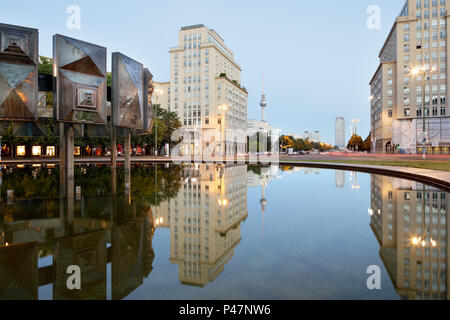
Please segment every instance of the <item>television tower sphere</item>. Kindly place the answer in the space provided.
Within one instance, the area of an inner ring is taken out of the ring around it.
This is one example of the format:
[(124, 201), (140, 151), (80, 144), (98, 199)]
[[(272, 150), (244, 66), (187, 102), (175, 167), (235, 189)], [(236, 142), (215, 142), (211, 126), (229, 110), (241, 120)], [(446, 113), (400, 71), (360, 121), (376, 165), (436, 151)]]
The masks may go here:
[(265, 108), (268, 104), (266, 100), (266, 96), (263, 92), (261, 102), (260, 101), (260, 106), (263, 108)]

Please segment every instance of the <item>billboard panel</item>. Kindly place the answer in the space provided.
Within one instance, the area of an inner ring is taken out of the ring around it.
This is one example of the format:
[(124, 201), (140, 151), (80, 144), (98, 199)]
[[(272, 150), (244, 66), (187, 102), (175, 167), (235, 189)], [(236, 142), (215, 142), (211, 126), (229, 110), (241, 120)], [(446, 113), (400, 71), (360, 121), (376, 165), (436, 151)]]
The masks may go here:
[(107, 119), (106, 100), (107, 100), (106, 59), (106, 48), (93, 44), (60, 35), (53, 36), (54, 66), (53, 72), (56, 79), (56, 105), (55, 107), (57, 120), (63, 122), (91, 124), (107, 124)]
[(143, 65), (140, 63), (120, 53), (112, 53), (112, 122), (113, 126), (137, 130), (144, 130), (144, 101)]
[(38, 85), (38, 30), (13, 25), (0, 24), (0, 120), (25, 121), (33, 121), (37, 120)]

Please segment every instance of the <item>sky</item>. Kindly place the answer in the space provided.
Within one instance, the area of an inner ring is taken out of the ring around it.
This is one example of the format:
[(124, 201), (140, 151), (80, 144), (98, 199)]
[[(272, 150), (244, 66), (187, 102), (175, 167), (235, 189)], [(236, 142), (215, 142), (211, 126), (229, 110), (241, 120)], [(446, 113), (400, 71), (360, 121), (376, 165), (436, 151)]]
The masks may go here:
[[(110, 53), (118, 51), (144, 64), (153, 73), (155, 81), (170, 81), (169, 49), (178, 45), (178, 32), (182, 26), (203, 24), (213, 29), (225, 40), (225, 44), (234, 52), (236, 62), (242, 67), (242, 84), (249, 91), (248, 104), (248, 119), (261, 119), (259, 103), (261, 98), (263, 69), (265, 80), (265, 90), (267, 97), (266, 120), (284, 133), (292, 132), (300, 134), (305, 131), (321, 131), (326, 142), (335, 143), (335, 118), (340, 115), (346, 118), (347, 138), (349, 138), (352, 119), (360, 119), (357, 133), (365, 138), (370, 130), (369, 83), (379, 64), (378, 54), (392, 26), (402, 7), (404, 0), (281, 0), (277, 1), (261, 0), (168, 0), (164, 1), (144, 0), (113, 1), (99, 0), (25, 0), (19, 1), (1, 0), (0, 23), (19, 25), (39, 29), (39, 47), (40, 55), (52, 57), (52, 36), (58, 33), (108, 47), (108, 65), (110, 70)], [(368, 6), (377, 5), (381, 10), (381, 23), (379, 29), (369, 29), (366, 24), (371, 15), (367, 13)], [(68, 29), (67, 21), (72, 14), (66, 11), (73, 4), (80, 8), (80, 29)]]

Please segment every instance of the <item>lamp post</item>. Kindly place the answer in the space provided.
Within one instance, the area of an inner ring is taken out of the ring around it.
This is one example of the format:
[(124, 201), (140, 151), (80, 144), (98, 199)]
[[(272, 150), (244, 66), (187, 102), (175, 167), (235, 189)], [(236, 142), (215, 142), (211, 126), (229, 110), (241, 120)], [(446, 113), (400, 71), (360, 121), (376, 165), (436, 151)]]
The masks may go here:
[[(219, 105), (218, 110), (219, 110), (220, 128), (220, 149), (221, 155), (222, 157), (224, 153), (224, 149), (222, 135), (222, 111), (224, 114), (224, 118), (226, 118), (226, 111), (228, 110), (228, 106), (225, 104), (221, 104), (223, 105)], [(225, 128), (226, 130), (226, 125)]]
[(158, 122), (158, 96), (163, 94), (163, 90), (158, 88), (154, 91), (155, 97), (155, 156), (159, 155), (158, 154), (157, 142), (158, 130), (158, 126), (157, 128)]
[(352, 121), (355, 125), (355, 135), (357, 135), (357, 127), (359, 121), (360, 123), (360, 120), (358, 119), (353, 119)]
[[(422, 78), (422, 108), (423, 130), (423, 137), (422, 141), (423, 157), (424, 161), (426, 158), (426, 140), (427, 142), (426, 133), (426, 123), (425, 102), (425, 94), (426, 68), (423, 66), (419, 66), (417, 67), (412, 69), (411, 74), (414, 76), (418, 76), (416, 75), (421, 74)], [(434, 66), (431, 70), (431, 73), (435, 71), (435, 70)]]

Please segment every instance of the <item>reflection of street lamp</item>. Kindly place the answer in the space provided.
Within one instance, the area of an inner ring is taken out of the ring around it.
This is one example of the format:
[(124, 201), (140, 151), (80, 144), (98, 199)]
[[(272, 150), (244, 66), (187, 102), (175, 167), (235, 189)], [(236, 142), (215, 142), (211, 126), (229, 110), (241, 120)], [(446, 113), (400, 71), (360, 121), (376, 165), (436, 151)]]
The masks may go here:
[[(422, 78), (422, 108), (421, 113), (422, 111), (423, 127), (423, 137), (422, 141), (423, 155), (423, 159), (426, 159), (426, 147), (425, 147), (427, 139), (426, 136), (426, 123), (425, 102), (425, 92), (426, 70), (428, 69), (423, 66), (417, 66), (411, 70), (411, 75), (415, 77), (416, 77), (420, 74)], [(433, 67), (430, 72), (431, 73), (436, 71), (435, 67)]]
[(358, 183), (357, 179), (358, 180), (357, 174), (356, 172), (352, 172), (350, 175), (350, 181), (354, 181), (354, 183), (351, 188), (356, 190), (361, 188), (360, 187), (360, 185), (359, 187)]
[(155, 98), (155, 156), (159, 155), (158, 154), (157, 141), (158, 129), (157, 124), (158, 126), (158, 96), (163, 94), (165, 92), (161, 89), (158, 88), (154, 90)]
[[(220, 151), (222, 156), (224, 153), (224, 148), (222, 138), (222, 111), (224, 114), (224, 121), (226, 117), (226, 111), (228, 111), (228, 106), (225, 104), (223, 104), (218, 106), (219, 113), (220, 127)], [(224, 126), (225, 128), (226, 130), (226, 126)], [(224, 133), (224, 137), (225, 139), (225, 135)]]

